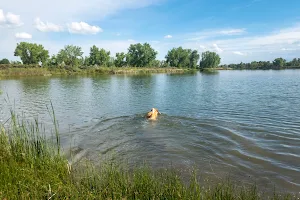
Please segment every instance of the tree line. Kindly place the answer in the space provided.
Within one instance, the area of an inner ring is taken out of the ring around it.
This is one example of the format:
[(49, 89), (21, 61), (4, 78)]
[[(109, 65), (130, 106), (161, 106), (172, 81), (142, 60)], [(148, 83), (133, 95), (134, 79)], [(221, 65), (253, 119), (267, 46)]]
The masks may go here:
[(294, 68), (300, 68), (300, 58), (295, 58), (289, 62), (282, 58), (276, 58), (273, 62), (267, 61), (253, 61), (250, 63), (244, 63), (242, 62), (238, 64), (221, 65), (220, 67), (227, 69), (228, 68), (236, 70), (262, 70), (275, 69)]
[[(67, 45), (55, 55), (50, 56), (49, 51), (45, 49), (43, 45), (39, 44), (24, 42), (22, 42), (17, 44), (16, 48), (13, 55), (19, 57), (22, 63), (17, 61), (12, 64), (37, 65), (51, 67), (74, 67), (85, 68), (93, 66), (108, 67), (165, 67), (188, 68), (194, 69), (201, 68), (216, 68), (220, 63), (221, 57), (214, 52), (204, 52), (200, 55), (197, 50), (185, 49), (180, 47), (169, 50), (163, 61), (157, 60), (157, 52), (147, 43), (142, 44), (140, 43), (130, 45), (126, 53), (123, 52), (117, 53), (113, 57), (109, 51), (104, 50), (106, 49), (96, 47), (95, 45), (90, 48), (89, 56), (83, 57), (83, 52), (81, 47), (73, 45)], [(0, 64), (10, 64), (9, 59), (0, 59)]]

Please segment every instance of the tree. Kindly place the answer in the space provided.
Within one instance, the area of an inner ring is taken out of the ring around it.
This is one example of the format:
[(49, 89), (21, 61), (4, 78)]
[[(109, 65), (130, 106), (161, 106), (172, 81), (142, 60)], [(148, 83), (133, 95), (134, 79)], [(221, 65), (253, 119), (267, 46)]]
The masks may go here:
[(273, 65), (276, 67), (281, 67), (285, 66), (286, 60), (282, 58), (277, 58), (273, 61)]
[(83, 65), (86, 67), (90, 65), (90, 58), (86, 56), (84, 59)]
[(215, 52), (205, 51), (207, 52), (203, 52), (201, 56), (200, 67), (201, 69), (208, 68), (215, 68), (219, 65), (221, 60), (220, 56), (216, 53)]
[(172, 67), (185, 68), (196, 68), (199, 60), (200, 56), (196, 50), (192, 51), (191, 49), (184, 49), (181, 47), (177, 48), (174, 48), (168, 51), (168, 52), (165, 58), (166, 58), (166, 63)]
[(94, 46), (90, 48), (90, 53), (89, 64), (92, 65), (107, 66), (107, 65), (110, 60), (110, 51), (105, 51), (104, 49), (100, 49), (94, 45)]
[(154, 60), (150, 62), (149, 67), (160, 67), (160, 61), (158, 60)]
[(114, 57), (109, 57), (109, 59), (106, 65), (108, 67), (114, 67), (115, 60)]
[(166, 58), (166, 62), (172, 67), (176, 67), (180, 68), (189, 66), (189, 61), (190, 63), (189, 56), (191, 50), (184, 49), (181, 47), (177, 48), (174, 48), (168, 51), (168, 52), (165, 58)]
[(258, 62), (254, 61), (253, 60), (250, 64), (250, 69), (254, 70), (258, 68), (259, 64)]
[(120, 53), (116, 53), (116, 59), (114, 61), (115, 66), (118, 67), (122, 67), (126, 66), (127, 62), (126, 64), (126, 54), (122, 52)]
[(129, 48), (128, 47), (128, 52), (126, 56), (126, 60), (128, 64), (134, 67), (144, 67), (149, 66), (149, 65), (152, 61), (156, 59), (157, 52), (147, 43), (142, 44), (138, 43), (139, 44), (131, 44)]
[(57, 55), (57, 60), (59, 64), (64, 63), (64, 64), (74, 66), (78, 66), (81, 62), (82, 57), (83, 53), (81, 49), (81, 47), (76, 46), (72, 45), (68, 45), (63, 49), (61, 49)]
[(193, 50), (195, 51), (192, 51), (189, 57), (190, 62), (189, 63), (189, 67), (192, 68), (197, 68), (198, 63), (200, 58), (200, 55), (199, 55), (197, 50)]
[(54, 55), (52, 55), (51, 58), (50, 57), (47, 61), (47, 65), (53, 67), (57, 66), (58, 65), (57, 61), (57, 57)]
[(22, 43), (18, 43), (14, 53), (14, 56), (19, 56), (23, 63), (24, 64), (36, 64), (40, 63), (40, 62), (44, 64), (47, 60), (49, 58), (49, 54), (48, 50), (45, 50), (43, 46), (34, 43), (20, 42)]
[(0, 64), (10, 64), (10, 61), (8, 59), (4, 58), (5, 59), (0, 60)]

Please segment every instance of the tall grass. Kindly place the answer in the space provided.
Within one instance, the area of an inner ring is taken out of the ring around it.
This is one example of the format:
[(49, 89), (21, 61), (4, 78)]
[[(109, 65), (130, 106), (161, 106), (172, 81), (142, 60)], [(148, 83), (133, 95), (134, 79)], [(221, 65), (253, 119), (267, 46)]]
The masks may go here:
[(0, 77), (15, 77), (32, 76), (50, 76), (51, 74), (48, 69), (44, 68), (7, 68), (5, 69), (0, 69)]
[(14, 112), (11, 112), (11, 117), (8, 123), (1, 126), (0, 133), (0, 199), (190, 199), (210, 199), (223, 200), (243, 199), (247, 200), (268, 199), (296, 199), (296, 196), (275, 194), (269, 197), (262, 196), (256, 187), (238, 187), (228, 181), (212, 186), (201, 184), (198, 179), (196, 173), (191, 173), (188, 181), (184, 181), (178, 170), (173, 169), (164, 169), (156, 170), (146, 166), (131, 168), (119, 163), (107, 162), (101, 163), (97, 166), (87, 160), (71, 165), (60, 150), (59, 138), (54, 111), (51, 113), (56, 133), (53, 134), (54, 139), (47, 139), (43, 133), (41, 124), (36, 120), (32, 123), (27, 122), (16, 116)]
[(42, 67), (23, 68), (0, 68), (0, 77), (10, 77), (33, 76), (41, 76), (60, 75), (95, 74), (141, 74), (164, 73), (175, 74), (192, 73), (198, 70), (192, 69), (167, 68), (142, 68), (126, 67), (122, 68), (112, 67), (91, 67), (83, 69), (77, 68), (40, 68)]

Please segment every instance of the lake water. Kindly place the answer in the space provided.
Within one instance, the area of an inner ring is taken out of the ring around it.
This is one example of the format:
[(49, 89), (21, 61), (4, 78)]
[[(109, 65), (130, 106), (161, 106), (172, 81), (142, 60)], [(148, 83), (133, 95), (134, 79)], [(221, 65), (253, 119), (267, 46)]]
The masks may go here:
[[(51, 126), (47, 109), (52, 100), (61, 131), (62, 143), (66, 150), (71, 146), (72, 151), (77, 154), (76, 158), (86, 157), (97, 160), (101, 156), (114, 154), (116, 158), (124, 161), (136, 163), (146, 161), (155, 167), (172, 166), (182, 169), (198, 168), (200, 174), (221, 178), (229, 174), (237, 180), (247, 183), (257, 183), (268, 188), (276, 187), (285, 191), (294, 192), (300, 192), (300, 70), (285, 70), (281, 71), (221, 71), (217, 74), (205, 74), (173, 75), (161, 74), (145, 76), (114, 75), (108, 76), (76, 77), (42, 77), (0, 80), (0, 88), (3, 92), (0, 96), (0, 121), (5, 122), (9, 117), (9, 104), (14, 105), (14, 111), (23, 112), (27, 120), (37, 116), (46, 126)], [(158, 108), (162, 114), (156, 122), (147, 121), (143, 116), (153, 107)]]

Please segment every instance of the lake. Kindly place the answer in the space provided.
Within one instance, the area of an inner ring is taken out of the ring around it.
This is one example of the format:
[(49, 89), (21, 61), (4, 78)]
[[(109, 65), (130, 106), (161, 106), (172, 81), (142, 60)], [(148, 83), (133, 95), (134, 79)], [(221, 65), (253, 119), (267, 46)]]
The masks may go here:
[[(221, 179), (229, 175), (235, 179), (245, 183), (256, 183), (267, 188), (275, 186), (279, 189), (289, 192), (300, 192), (300, 70), (288, 70), (272, 71), (221, 71), (216, 74), (198, 74), (176, 75), (160, 74), (144, 76), (130, 75), (122, 75), (79, 77), (74, 76), (66, 77), (37, 77), (0, 80), (0, 88), (3, 92), (0, 96), (0, 119), (2, 123), (9, 119), (9, 108), (13, 108), (18, 113), (23, 113), (26, 119), (31, 120), (37, 116), (46, 127), (52, 127), (50, 117), (47, 108), (52, 100), (61, 133), (62, 144), (66, 150), (71, 149), (77, 159), (85, 157), (95, 160), (112, 154), (115, 159), (131, 163), (139, 163), (146, 162), (155, 167), (171, 166), (185, 170), (196, 167), (201, 175)], [(157, 108), (162, 114), (156, 122), (147, 121), (144, 116), (153, 107)]]

